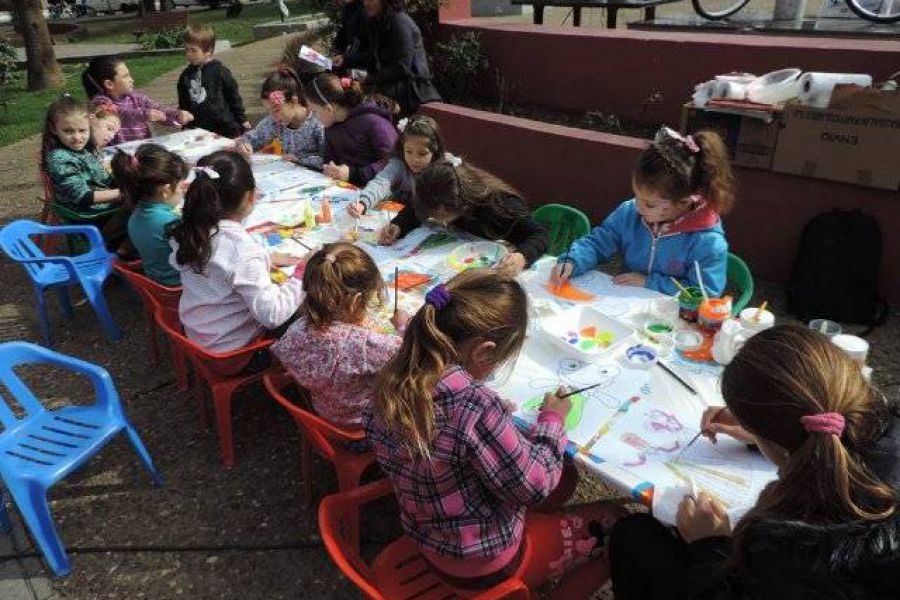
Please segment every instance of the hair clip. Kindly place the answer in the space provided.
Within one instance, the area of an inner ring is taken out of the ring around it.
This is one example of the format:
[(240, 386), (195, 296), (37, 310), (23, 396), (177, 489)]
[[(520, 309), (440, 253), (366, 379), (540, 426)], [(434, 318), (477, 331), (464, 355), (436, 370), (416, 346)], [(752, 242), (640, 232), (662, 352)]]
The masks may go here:
[(275, 107), (279, 107), (284, 105), (286, 100), (284, 92), (280, 90), (276, 90), (269, 93), (266, 99)]
[(661, 139), (666, 137), (674, 139), (685, 145), (691, 153), (699, 153), (700, 149), (692, 135), (683, 136), (678, 132), (666, 126), (662, 126), (656, 136), (655, 142), (659, 143)]
[(95, 104), (94, 109), (94, 116), (101, 112), (106, 112), (114, 114), (118, 114), (118, 107), (111, 102), (106, 101), (102, 101)]
[(341, 77), (340, 79), (340, 83), (343, 90), (347, 90), (352, 86), (353, 80), (352, 78), (348, 77)]
[(445, 153), (445, 159), (455, 168), (453, 169), (460, 167), (463, 163), (462, 158), (449, 153)]
[(409, 118), (403, 118), (397, 123), (397, 127), (398, 131), (403, 132), (404, 132), (409, 123)]
[(441, 310), (448, 305), (452, 298), (451, 294), (444, 284), (438, 284), (430, 290), (425, 297), (425, 302), (433, 306), (437, 310)]
[(214, 180), (219, 180), (220, 176), (212, 167), (206, 166), (195, 166), (194, 170), (197, 174), (202, 173), (206, 175), (209, 179)]
[(800, 420), (805, 430), (810, 433), (816, 433), (831, 434), (841, 438), (845, 425), (845, 417), (839, 413), (833, 412), (820, 413), (820, 414), (801, 416)]
[(336, 256), (333, 254), (329, 253), (324, 256), (324, 260), (332, 264), (335, 264), (336, 260)]

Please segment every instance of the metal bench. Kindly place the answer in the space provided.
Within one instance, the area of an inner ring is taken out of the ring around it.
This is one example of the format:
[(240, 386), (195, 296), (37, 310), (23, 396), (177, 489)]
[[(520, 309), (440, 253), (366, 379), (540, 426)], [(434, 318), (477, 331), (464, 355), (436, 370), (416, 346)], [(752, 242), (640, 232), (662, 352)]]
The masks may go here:
[(138, 23), (139, 28), (131, 32), (137, 41), (143, 35), (149, 33), (153, 33), (170, 29), (185, 29), (187, 25), (188, 10), (174, 11), (154, 12), (145, 14)]
[(655, 18), (656, 6), (681, 1), (679, 0), (512, 0), (513, 5), (533, 5), (533, 24), (543, 24), (544, 12), (545, 7), (569, 7), (573, 9), (573, 25), (578, 28), (581, 24), (581, 9), (586, 8), (607, 8), (607, 28), (616, 29), (617, 14), (620, 9), (644, 9), (645, 20), (651, 20)]

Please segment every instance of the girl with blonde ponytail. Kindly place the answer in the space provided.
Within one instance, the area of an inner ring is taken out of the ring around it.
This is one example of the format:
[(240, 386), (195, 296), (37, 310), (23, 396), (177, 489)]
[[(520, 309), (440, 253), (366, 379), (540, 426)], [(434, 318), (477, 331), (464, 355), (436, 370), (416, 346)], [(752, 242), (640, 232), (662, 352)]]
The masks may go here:
[[(501, 364), (515, 359), (524, 342), (527, 325), (526, 293), (510, 275), (474, 268), (428, 291), (425, 306), (409, 321), (401, 347), (379, 374), (372, 411), (365, 416), (365, 426), (381, 467), (391, 480), (401, 508), (403, 528), (417, 543), (423, 556), (443, 579), (456, 588), (475, 589), (488, 588), (515, 574), (533, 588), (566, 573), (569, 584), (586, 591), (602, 577), (596, 558), (604, 557), (604, 535), (618, 516), (618, 510), (600, 502), (559, 511), (559, 507), (574, 491), (575, 473), (564, 459), (566, 440), (563, 423), (571, 405), (561, 391), (546, 396), (535, 425), (525, 434), (515, 428), (507, 403), (483, 383)], [(523, 559), (524, 539), (531, 540), (530, 559)], [(534, 511), (539, 504), (544, 514)]]
[[(620, 521), (612, 535), (613, 584), (617, 600), (633, 598), (787, 599), (792, 598), (877, 599), (900, 598), (900, 518), (897, 511), (897, 485), (900, 480), (900, 420), (862, 375), (858, 366), (821, 334), (799, 326), (779, 326), (751, 338), (724, 371), (721, 388), (728, 408), (707, 411), (701, 426), (713, 442), (720, 433), (754, 444), (779, 468), (779, 478), (764, 489), (754, 508), (732, 527), (719, 503), (702, 492), (698, 498), (685, 497), (678, 512), (678, 539), (645, 514)], [(645, 570), (648, 562), (673, 577), (663, 586)]]

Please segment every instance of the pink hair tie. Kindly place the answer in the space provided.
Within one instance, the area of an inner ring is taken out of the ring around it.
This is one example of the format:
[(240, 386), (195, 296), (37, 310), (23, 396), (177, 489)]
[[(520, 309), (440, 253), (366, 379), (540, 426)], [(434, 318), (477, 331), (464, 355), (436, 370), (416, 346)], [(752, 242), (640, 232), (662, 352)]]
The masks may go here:
[(813, 415), (801, 416), (800, 420), (805, 430), (810, 433), (818, 433), (831, 434), (840, 438), (843, 433), (845, 425), (845, 417), (839, 413), (833, 412), (826, 412)]
[(136, 155), (132, 155), (130, 160), (131, 166), (135, 168), (139, 168), (139, 161)]
[(350, 88), (353, 82), (352, 78), (348, 77), (342, 77), (341, 79), (340, 77), (340, 82), (342, 89), (346, 90)]
[(277, 107), (284, 105), (286, 100), (284, 92), (279, 90), (269, 92), (267, 99), (272, 105)]

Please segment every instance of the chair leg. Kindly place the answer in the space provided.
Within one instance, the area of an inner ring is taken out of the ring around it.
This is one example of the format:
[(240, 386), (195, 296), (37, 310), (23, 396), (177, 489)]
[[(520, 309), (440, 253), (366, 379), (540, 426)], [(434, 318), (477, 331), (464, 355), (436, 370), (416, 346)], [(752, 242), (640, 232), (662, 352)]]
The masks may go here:
[(62, 542), (56, 530), (46, 497), (46, 490), (42, 487), (17, 482), (9, 486), (9, 490), (16, 504), (36, 543), (41, 550), (50, 569), (58, 576), (68, 575), (72, 569)]
[(313, 500), (314, 496), (313, 492), (312, 473), (312, 459), (311, 446), (303, 431), (300, 432), (301, 442), (301, 475), (303, 480), (304, 494), (304, 498), (308, 507), (313, 507)]
[(189, 384), (187, 366), (187, 361), (183, 354), (180, 351), (176, 344), (170, 342), (170, 351), (173, 371), (174, 371), (178, 385), (180, 391), (185, 392), (190, 388)]
[(233, 437), (232, 408), (231, 403), (234, 386), (227, 384), (211, 385), (212, 391), (214, 408), (216, 416), (221, 455), (224, 465), (228, 468), (234, 467), (236, 462)]
[(102, 283), (89, 280), (82, 281), (82, 286), (100, 321), (109, 338), (114, 341), (122, 340), (123, 334), (113, 320), (104, 296), (103, 297)]
[(209, 426), (209, 419), (206, 404), (207, 399), (206, 394), (207, 387), (203, 381), (201, 384), (195, 385), (189, 390), (196, 403), (198, 412), (198, 418), (203, 429), (207, 429)]
[(65, 316), (70, 319), (74, 317), (74, 313), (68, 290), (68, 286), (58, 286), (56, 289)]
[(144, 313), (147, 324), (148, 338), (152, 363), (153, 366), (159, 366), (161, 361), (160, 352), (157, 336), (157, 330), (154, 318), (151, 312), (145, 309)]
[(12, 524), (8, 512), (5, 499), (3, 493), (0, 491), (0, 533), (9, 534), (12, 532)]
[(36, 286), (35, 285), (34, 291), (38, 314), (39, 327), (44, 338), (45, 343), (48, 348), (52, 348), (53, 344), (50, 329), (49, 322), (44, 295), (44, 290)]
[(163, 480), (160, 474), (154, 464), (151, 456), (139, 436), (136, 430), (130, 424), (126, 424), (125, 432), (144, 466), (150, 475), (155, 485), (160, 488), (163, 484)]

